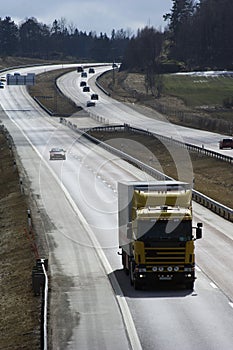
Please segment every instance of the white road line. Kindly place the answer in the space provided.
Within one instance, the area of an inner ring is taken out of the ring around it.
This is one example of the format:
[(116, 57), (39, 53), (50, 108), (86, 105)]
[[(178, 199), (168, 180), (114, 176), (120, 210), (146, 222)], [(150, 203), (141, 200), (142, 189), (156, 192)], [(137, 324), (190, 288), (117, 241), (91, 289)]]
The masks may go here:
[(233, 309), (233, 302), (229, 302), (229, 304)]
[(210, 284), (214, 289), (218, 289), (218, 287), (212, 282), (210, 282)]

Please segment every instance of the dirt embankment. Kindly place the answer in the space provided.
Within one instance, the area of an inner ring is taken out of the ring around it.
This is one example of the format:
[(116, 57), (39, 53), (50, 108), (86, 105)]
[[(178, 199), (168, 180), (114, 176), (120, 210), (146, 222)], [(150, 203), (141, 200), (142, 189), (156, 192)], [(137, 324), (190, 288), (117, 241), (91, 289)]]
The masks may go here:
[(21, 192), (19, 175), (14, 156), (9, 142), (6, 138), (6, 134), (0, 130), (0, 257), (1, 261), (0, 280), (0, 292), (1, 296), (0, 303), (0, 349), (5, 350), (9, 349), (13, 350), (25, 349), (23, 350), (40, 349), (40, 298), (35, 298), (32, 288), (31, 278), (32, 268), (35, 264), (35, 257), (28, 239), (25, 233), (25, 229), (28, 225), (27, 218), (28, 201), (26, 195)]

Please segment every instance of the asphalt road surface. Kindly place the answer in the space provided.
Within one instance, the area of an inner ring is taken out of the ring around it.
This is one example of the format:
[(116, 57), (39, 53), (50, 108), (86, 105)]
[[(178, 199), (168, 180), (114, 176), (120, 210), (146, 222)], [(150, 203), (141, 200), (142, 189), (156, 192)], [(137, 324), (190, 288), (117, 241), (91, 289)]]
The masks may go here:
[[(178, 347), (182, 350), (217, 349), (231, 350), (233, 339), (233, 278), (231, 270), (233, 263), (232, 253), (233, 249), (232, 230), (233, 225), (194, 203), (194, 222), (204, 222), (204, 238), (196, 243), (197, 279), (193, 293), (182, 290), (167, 290), (135, 291), (130, 285), (128, 278), (123, 272), (120, 258), (118, 254), (117, 221), (117, 181), (124, 179), (149, 179), (146, 174), (87, 141), (78, 134), (46, 116), (28, 95), (24, 87), (8, 86), (0, 92), (0, 103), (6, 114), (1, 113), (1, 119), (13, 136), (18, 151), (30, 181), (33, 193), (38, 202), (39, 211), (44, 217), (45, 231), (50, 251), (49, 261), (52, 276), (51, 311), (52, 340), (54, 349), (150, 349), (173, 350)], [(67, 150), (67, 161), (49, 161), (49, 149), (60, 145)], [(119, 106), (118, 112), (114, 109), (120, 104), (107, 100), (106, 104), (110, 111), (112, 105), (113, 115), (119, 115), (123, 123), (125, 106)], [(131, 109), (130, 116), (140, 124), (140, 116)], [(63, 85), (73, 87), (70, 78)], [(85, 105), (86, 95), (81, 102)], [(141, 126), (146, 122), (141, 118)]]

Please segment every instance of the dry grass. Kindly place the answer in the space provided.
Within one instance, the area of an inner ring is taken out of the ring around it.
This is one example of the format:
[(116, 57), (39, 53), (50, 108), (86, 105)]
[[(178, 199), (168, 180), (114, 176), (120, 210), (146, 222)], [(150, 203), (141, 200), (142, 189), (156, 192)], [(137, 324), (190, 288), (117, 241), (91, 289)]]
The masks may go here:
[(1, 232), (0, 249), (1, 269), (0, 273), (1, 281), (1, 299), (0, 303), (1, 307), (0, 318), (0, 349), (16, 349), (14, 350), (23, 349), (40, 349), (40, 300), (34, 297), (31, 282), (31, 274), (35, 259), (28, 241), (24, 232), (24, 228), (27, 227), (27, 204), (26, 197), (20, 193), (18, 172), (13, 163), (13, 158), (10, 153), (4, 136), (0, 132), (0, 212), (1, 220), (0, 224)]
[(31, 96), (37, 98), (43, 106), (45, 106), (53, 115), (58, 116), (69, 116), (75, 113), (81, 109), (81, 108), (77, 106), (74, 102), (64, 96), (60, 92), (56, 87), (55, 81), (61, 74), (68, 73), (72, 69), (64, 69), (60, 70), (56, 70), (44, 73), (36, 77), (36, 85), (28, 87), (28, 91)]

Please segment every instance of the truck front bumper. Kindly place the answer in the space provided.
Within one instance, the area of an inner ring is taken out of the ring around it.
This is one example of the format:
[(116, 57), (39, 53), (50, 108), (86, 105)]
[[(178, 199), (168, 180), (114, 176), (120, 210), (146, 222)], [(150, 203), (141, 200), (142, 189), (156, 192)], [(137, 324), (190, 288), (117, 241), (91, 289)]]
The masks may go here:
[(195, 281), (195, 276), (194, 271), (191, 272), (181, 272), (173, 273), (175, 272), (170, 273), (164, 272), (163, 273), (157, 272), (138, 272), (134, 274), (134, 279), (139, 283), (142, 285), (150, 286), (154, 286), (162, 284), (167, 284), (169, 283), (177, 285), (181, 284), (185, 284), (186, 285)]

